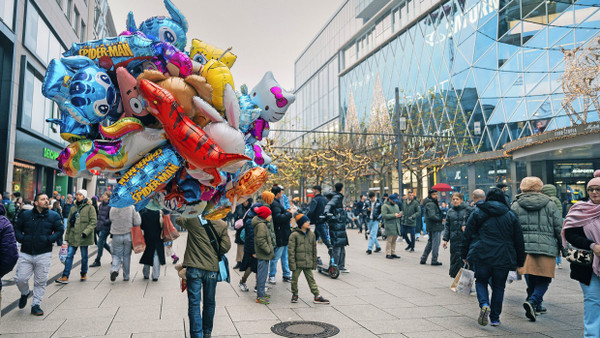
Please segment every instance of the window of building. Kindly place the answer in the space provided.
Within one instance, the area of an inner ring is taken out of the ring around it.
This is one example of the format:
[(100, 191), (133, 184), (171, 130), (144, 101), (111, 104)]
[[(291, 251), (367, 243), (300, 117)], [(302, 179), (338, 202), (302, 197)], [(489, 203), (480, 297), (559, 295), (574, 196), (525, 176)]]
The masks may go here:
[(4, 22), (11, 30), (13, 29), (14, 19), (14, 10), (15, 0), (4, 0), (0, 5), (0, 20)]
[(80, 35), (80, 41), (82, 42), (86, 41), (86, 36), (87, 34), (86, 29), (86, 25), (82, 19), (81, 24), (81, 31), (79, 37)]
[(64, 9), (66, 17), (70, 22), (72, 14), (73, 0), (67, 0), (67, 4)]
[(72, 26), (75, 31), (76, 35), (80, 36), (78, 35), (81, 33), (78, 31), (80, 20), (80, 15), (78, 10), (76, 9), (78, 8), (74, 8), (74, 20), (72, 20)]
[(42, 89), (43, 75), (38, 73), (31, 67), (27, 67), (24, 77), (22, 103), (21, 112), (21, 127), (27, 129), (31, 130), (58, 141), (61, 141), (58, 128), (54, 127), (45, 121), (49, 118), (59, 118), (59, 113), (56, 104), (42, 95)]
[(46, 65), (54, 58), (62, 57), (60, 56), (65, 50), (59, 42), (54, 34), (39, 14), (37, 10), (30, 1), (28, 4), (25, 33), (25, 46), (41, 60)]

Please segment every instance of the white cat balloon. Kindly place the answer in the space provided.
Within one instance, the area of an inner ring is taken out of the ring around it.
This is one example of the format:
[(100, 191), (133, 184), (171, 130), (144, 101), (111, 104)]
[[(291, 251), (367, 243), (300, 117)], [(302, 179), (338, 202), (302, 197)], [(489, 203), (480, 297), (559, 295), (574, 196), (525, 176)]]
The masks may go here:
[(262, 111), (260, 116), (268, 122), (276, 122), (281, 120), (289, 107), (295, 100), (295, 96), (282, 88), (274, 78), (272, 72), (268, 71), (264, 76), (260, 82), (253, 88), (250, 94), (251, 101), (259, 107)]

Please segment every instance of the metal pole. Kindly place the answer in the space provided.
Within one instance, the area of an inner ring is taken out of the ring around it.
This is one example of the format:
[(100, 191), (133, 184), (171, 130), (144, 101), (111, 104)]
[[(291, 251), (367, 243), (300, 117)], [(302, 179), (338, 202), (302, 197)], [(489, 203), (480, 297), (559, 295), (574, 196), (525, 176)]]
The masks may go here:
[(403, 185), (402, 164), (401, 160), (402, 156), (402, 126), (399, 108), (399, 89), (397, 86), (395, 89), (395, 102), (394, 109), (397, 117), (398, 125), (398, 143), (397, 147), (398, 153), (398, 164), (399, 186), (399, 190), (400, 198), (403, 194)]

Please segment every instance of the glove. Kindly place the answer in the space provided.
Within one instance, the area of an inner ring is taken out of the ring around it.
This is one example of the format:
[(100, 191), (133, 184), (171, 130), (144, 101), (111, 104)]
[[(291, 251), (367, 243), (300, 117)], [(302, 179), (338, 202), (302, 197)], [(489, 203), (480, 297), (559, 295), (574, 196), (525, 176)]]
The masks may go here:
[(111, 234), (108, 236), (112, 239), (113, 238), (113, 234)]
[(87, 239), (87, 236), (84, 232), (83, 234), (82, 232), (81, 237), (85, 239), (86, 237)]

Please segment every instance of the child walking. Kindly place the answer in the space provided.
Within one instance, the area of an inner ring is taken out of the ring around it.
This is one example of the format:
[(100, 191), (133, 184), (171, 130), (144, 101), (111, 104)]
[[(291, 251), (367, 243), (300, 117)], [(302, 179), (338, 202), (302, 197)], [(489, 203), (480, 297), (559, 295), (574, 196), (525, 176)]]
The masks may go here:
[(265, 286), (267, 278), (270, 260), (274, 258), (274, 248), (270, 232), (267, 223), (271, 221), (272, 218), (270, 209), (264, 206), (262, 206), (256, 209), (256, 215), (252, 220), (252, 225), (254, 229), (254, 240), (255, 252), (253, 255), (257, 260), (257, 295), (256, 302), (265, 305), (269, 304), (270, 295), (265, 293)]
[(314, 296), (313, 302), (317, 304), (329, 304), (329, 301), (320, 295), (318, 287), (314, 278), (312, 270), (316, 269), (317, 263), (317, 251), (315, 234), (310, 229), (310, 221), (308, 217), (300, 213), (296, 217), (297, 228), (295, 228), (289, 238), (288, 250), (289, 266), (292, 273), (292, 280), (291, 284), (292, 296), (291, 303), (298, 303), (298, 280), (301, 273), (303, 272), (311, 290)]

